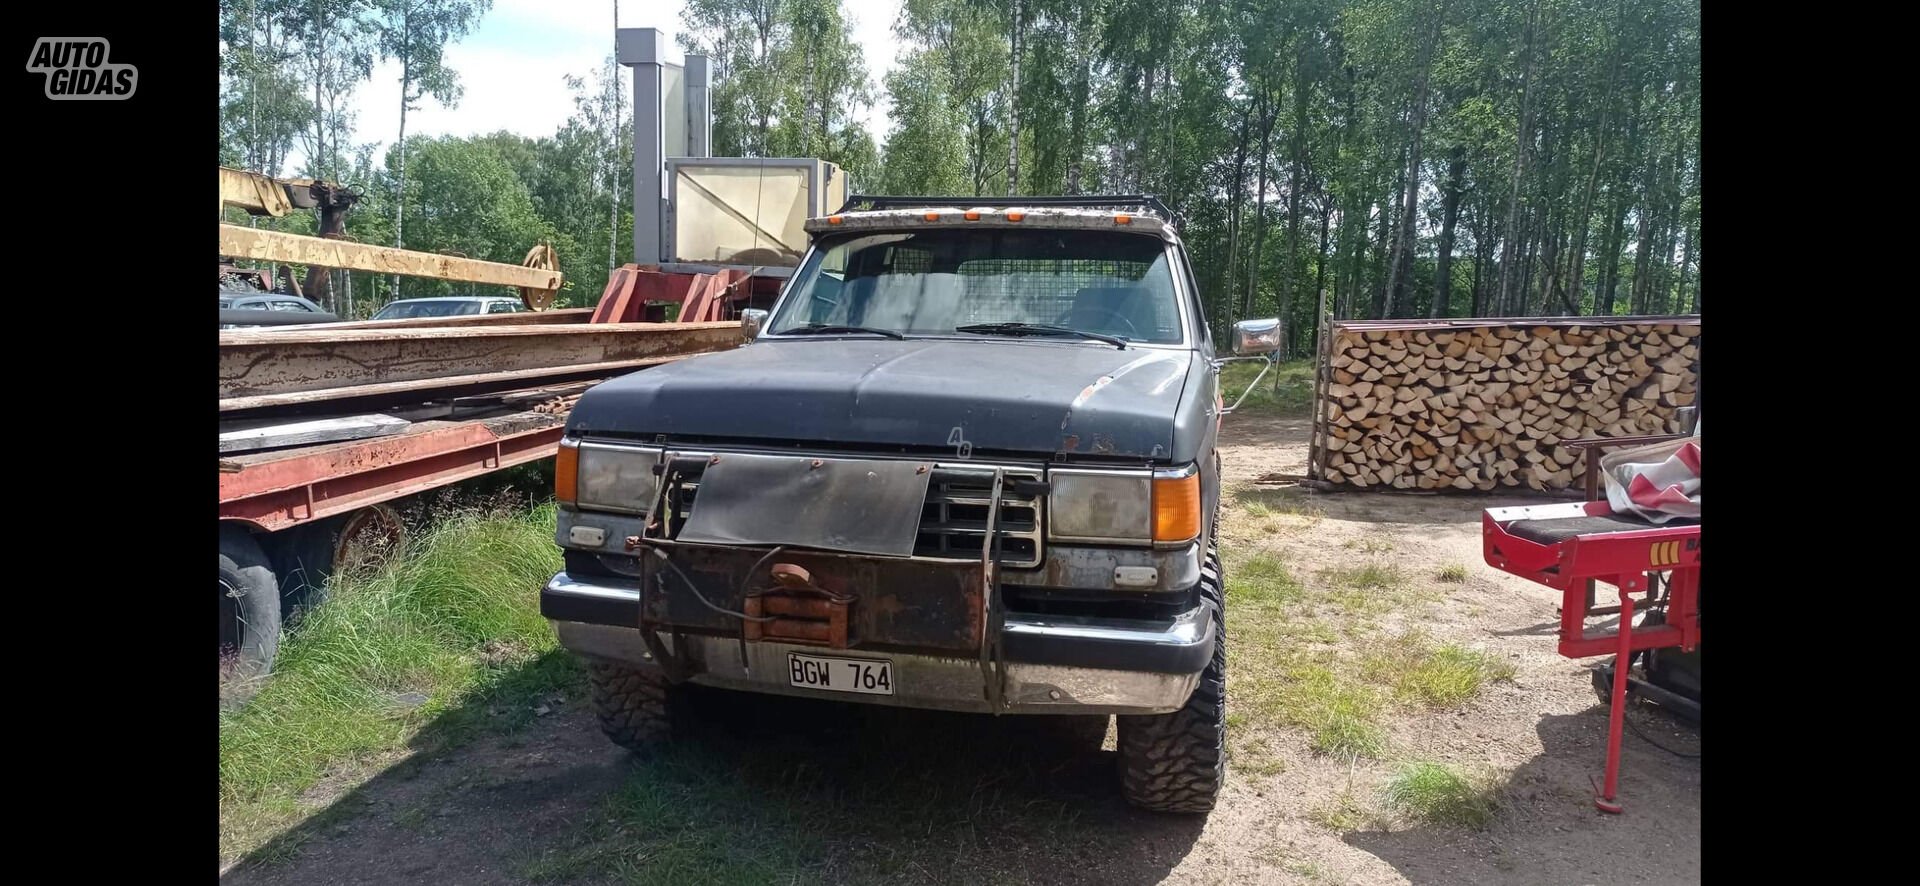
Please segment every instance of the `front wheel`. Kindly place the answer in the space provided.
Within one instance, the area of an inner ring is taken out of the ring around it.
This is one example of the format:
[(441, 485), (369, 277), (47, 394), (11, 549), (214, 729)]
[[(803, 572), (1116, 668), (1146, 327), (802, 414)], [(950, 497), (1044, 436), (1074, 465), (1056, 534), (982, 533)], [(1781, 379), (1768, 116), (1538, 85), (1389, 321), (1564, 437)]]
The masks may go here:
[(1217, 553), (1210, 544), (1201, 580), (1201, 598), (1214, 604), (1215, 643), (1213, 656), (1194, 691), (1182, 709), (1163, 715), (1117, 716), (1119, 762), (1123, 795), (1131, 804), (1154, 812), (1205, 813), (1214, 808), (1225, 776), (1225, 677), (1226, 659), (1223, 597)]
[(589, 662), (588, 676), (591, 699), (603, 732), (614, 743), (635, 752), (646, 752), (671, 739), (680, 688), (674, 686), (658, 671), (644, 670), (606, 662)]

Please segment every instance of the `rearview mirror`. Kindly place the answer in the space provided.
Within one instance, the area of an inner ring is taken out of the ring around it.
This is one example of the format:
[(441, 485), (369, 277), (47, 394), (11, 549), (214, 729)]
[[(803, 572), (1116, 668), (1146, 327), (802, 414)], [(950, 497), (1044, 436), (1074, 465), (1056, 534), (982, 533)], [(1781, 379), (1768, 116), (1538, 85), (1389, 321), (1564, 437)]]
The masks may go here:
[(768, 311), (760, 309), (750, 309), (743, 310), (741, 317), (743, 337), (748, 340), (757, 338), (769, 315)]
[(1238, 356), (1252, 356), (1268, 354), (1278, 350), (1281, 345), (1281, 325), (1277, 318), (1240, 321), (1234, 325), (1233, 353)]

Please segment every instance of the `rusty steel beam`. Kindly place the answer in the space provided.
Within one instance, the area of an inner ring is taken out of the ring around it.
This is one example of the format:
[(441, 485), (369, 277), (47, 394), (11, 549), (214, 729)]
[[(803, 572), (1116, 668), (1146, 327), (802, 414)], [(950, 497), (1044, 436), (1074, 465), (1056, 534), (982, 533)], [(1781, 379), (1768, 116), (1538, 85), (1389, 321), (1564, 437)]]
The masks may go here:
[(559, 290), (563, 279), (561, 272), (496, 262), (298, 235), (221, 223), (220, 227), (220, 255), (230, 257), (439, 279), (550, 290)]
[(235, 413), (259, 410), (280, 410), (325, 403), (331, 411), (350, 407), (369, 409), (424, 400), (502, 392), (534, 386), (582, 380), (599, 380), (646, 367), (679, 360), (690, 354), (632, 360), (548, 367), (525, 370), (437, 377), (426, 379), (220, 399), (218, 412)]
[(335, 330), (362, 329), (458, 328), (484, 326), (584, 324), (591, 320), (594, 310), (589, 307), (540, 311), (523, 311), (514, 313), (469, 315), (446, 317), (427, 317), (387, 320), (369, 320), (329, 323), (326, 328)]
[(220, 476), (220, 520), (241, 522), (265, 531), (277, 531), (553, 455), (565, 427), (563, 418), (530, 412), (484, 421), (469, 422), (413, 433), (304, 450), (222, 461)]
[(354, 329), (338, 330), (323, 326), (298, 329), (222, 331), (219, 341), (219, 396), (221, 400), (433, 380), (498, 373), (522, 373), (675, 357), (733, 348), (741, 342), (739, 322), (675, 324), (522, 325), (469, 328)]

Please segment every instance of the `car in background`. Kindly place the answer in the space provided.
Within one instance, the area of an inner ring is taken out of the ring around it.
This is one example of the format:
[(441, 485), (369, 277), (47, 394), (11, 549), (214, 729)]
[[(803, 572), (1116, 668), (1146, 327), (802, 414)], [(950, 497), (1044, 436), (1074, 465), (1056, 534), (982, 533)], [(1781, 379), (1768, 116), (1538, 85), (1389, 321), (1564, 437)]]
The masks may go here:
[(317, 304), (301, 296), (252, 290), (229, 290), (223, 288), (219, 293), (220, 329), (226, 329), (336, 322), (338, 318)]
[(386, 305), (373, 315), (372, 320), (428, 318), (525, 312), (527, 308), (518, 298), (503, 296), (455, 296), (398, 300)]

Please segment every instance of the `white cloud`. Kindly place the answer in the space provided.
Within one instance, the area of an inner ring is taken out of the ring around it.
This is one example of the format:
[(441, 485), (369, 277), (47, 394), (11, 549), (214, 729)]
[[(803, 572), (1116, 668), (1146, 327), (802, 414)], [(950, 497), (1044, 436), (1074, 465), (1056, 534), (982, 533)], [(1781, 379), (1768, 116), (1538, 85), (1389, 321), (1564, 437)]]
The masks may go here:
[[(449, 109), (428, 98), (407, 116), (410, 135), (474, 135), (506, 130), (530, 136), (550, 135), (572, 114), (573, 104), (563, 78), (568, 75), (589, 77), (602, 66), (613, 47), (613, 3), (584, 0), (498, 0), (473, 33), (447, 50), (447, 61), (458, 73), (464, 88), (462, 100)], [(848, 0), (846, 6), (856, 40), (862, 45), (877, 100), (860, 118), (877, 143), (885, 139), (890, 108), (882, 89), (884, 75), (894, 67), (899, 44), (891, 32), (902, 0)], [(355, 93), (356, 143), (390, 144), (397, 134), (399, 92), (397, 64), (381, 63)], [(685, 0), (629, 0), (620, 5), (620, 27), (658, 27), (675, 47)]]

